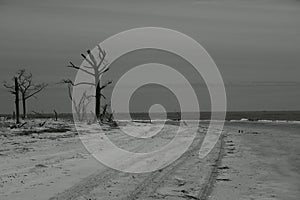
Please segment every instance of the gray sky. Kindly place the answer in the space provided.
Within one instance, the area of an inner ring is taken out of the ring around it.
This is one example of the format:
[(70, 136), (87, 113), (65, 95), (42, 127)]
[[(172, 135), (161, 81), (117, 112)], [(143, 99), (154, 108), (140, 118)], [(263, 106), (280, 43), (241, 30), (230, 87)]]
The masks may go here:
[[(300, 110), (300, 58), (299, 54), (300, 50), (300, 2), (296, 0), (162, 0), (121, 0), (115, 1), (49, 0), (0, 0), (0, 52), (1, 68), (0, 81), (9, 80), (18, 69), (24, 68), (33, 73), (36, 82), (46, 82), (51, 84), (49, 88), (38, 96), (38, 100), (32, 99), (28, 102), (28, 110), (51, 112), (54, 108), (59, 112), (70, 112), (71, 105), (67, 97), (66, 88), (53, 84), (65, 77), (74, 78), (76, 72), (65, 67), (70, 60), (77, 64), (81, 63), (80, 53), (94, 46), (106, 38), (112, 35), (128, 29), (147, 26), (155, 26), (169, 28), (182, 32), (192, 37), (202, 44), (215, 61), (223, 77), (226, 86), (229, 110)], [(1, 86), (0, 93), (0, 113), (11, 113), (13, 109), (12, 96)], [(205, 102), (203, 110), (208, 110), (209, 103)]]

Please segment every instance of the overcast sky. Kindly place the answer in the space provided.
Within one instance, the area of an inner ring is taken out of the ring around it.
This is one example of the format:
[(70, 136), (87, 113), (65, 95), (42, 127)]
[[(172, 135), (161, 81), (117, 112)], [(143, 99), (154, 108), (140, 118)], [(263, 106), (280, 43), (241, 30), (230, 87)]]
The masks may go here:
[[(152, 0), (123, 0), (113, 1), (95, 0), (91, 1), (73, 0), (0, 0), (0, 57), (1, 81), (9, 81), (15, 72), (23, 67), (33, 73), (35, 81), (50, 83), (49, 88), (38, 96), (38, 100), (32, 99), (28, 102), (28, 110), (51, 112), (54, 108), (59, 112), (70, 112), (71, 105), (66, 94), (66, 88), (55, 84), (63, 78), (74, 78), (76, 72), (65, 67), (70, 60), (77, 64), (81, 63), (80, 53), (94, 46), (106, 38), (122, 31), (137, 27), (154, 26), (169, 28), (185, 33), (201, 43), (215, 61), (223, 77), (226, 86), (229, 110), (300, 110), (300, 37), (300, 1), (294, 0)], [(14, 108), (12, 103), (13, 97), (1, 86), (0, 93), (0, 113), (11, 113)], [(209, 103), (204, 103), (204, 110), (208, 110)]]

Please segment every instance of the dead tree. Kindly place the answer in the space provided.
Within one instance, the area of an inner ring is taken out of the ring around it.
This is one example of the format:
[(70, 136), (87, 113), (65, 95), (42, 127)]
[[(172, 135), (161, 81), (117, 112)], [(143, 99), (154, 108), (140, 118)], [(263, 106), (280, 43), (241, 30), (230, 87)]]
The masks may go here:
[[(36, 97), (35, 95), (43, 90), (43, 89), (48, 85), (43, 83), (41, 84), (34, 84), (32, 81), (32, 75), (31, 73), (27, 73), (24, 69), (22, 69), (17, 72), (15, 77), (14, 78), (14, 85), (10, 85), (6, 82), (4, 82), (4, 87), (10, 89), (10, 92), (16, 95), (16, 96), (15, 100), (19, 102), (19, 93), (20, 91), (23, 110), (23, 118), (26, 118), (26, 100), (32, 97)], [(19, 112), (19, 103), (16, 103), (16, 112), (17, 118), (18, 120)]]
[(95, 88), (95, 113), (97, 118), (100, 118), (101, 112), (100, 108), (101, 104), (100, 103), (101, 97), (105, 98), (101, 91), (110, 84), (113, 82), (109, 81), (101, 86), (101, 84), (100, 79), (103, 74), (109, 70), (108, 63), (105, 58), (106, 57), (106, 53), (99, 45), (97, 46), (98, 50), (98, 58), (97, 60), (93, 54), (92, 54), (90, 50), (87, 50), (87, 56), (83, 55), (85, 54), (80, 54), (83, 58), (88, 64), (88, 66), (85, 66), (79, 67), (70, 62), (70, 65), (66, 66), (74, 69), (79, 70), (93, 77), (94, 81), (92, 82), (83, 82), (75, 83), (75, 84), (69, 79), (63, 80), (64, 84), (65, 83), (71, 84), (74, 87), (80, 85), (87, 85), (94, 86)]
[(9, 92), (13, 94), (14, 96), (15, 94), (15, 99), (16, 115), (16, 124), (19, 124), (20, 123), (19, 116), (19, 89), (18, 78), (16, 77), (14, 77), (14, 85), (9, 85), (5, 82), (3, 83), (5, 84), (3, 84), (5, 88), (9, 89)]
[(19, 90), (21, 94), (21, 97), (23, 109), (23, 118), (26, 118), (26, 113), (27, 115), (26, 108), (26, 100), (32, 97), (36, 97), (35, 95), (40, 92), (46, 87), (47, 87), (47, 84), (43, 83), (39, 84), (34, 84), (32, 81), (32, 74), (25, 71), (25, 69), (22, 69), (17, 72), (18, 81), (19, 85)]
[(83, 93), (79, 101), (80, 102), (76, 102), (74, 98), (73, 100), (71, 89), (72, 91), (72, 85), (75, 85), (72, 83), (68, 83), (68, 95), (73, 104), (73, 107), (75, 111), (76, 119), (79, 121), (81, 121), (85, 119), (86, 118), (87, 110), (86, 110), (88, 105), (90, 104), (92, 96), (93, 98), (94, 96), (92, 95), (87, 95), (86, 91), (84, 92)]

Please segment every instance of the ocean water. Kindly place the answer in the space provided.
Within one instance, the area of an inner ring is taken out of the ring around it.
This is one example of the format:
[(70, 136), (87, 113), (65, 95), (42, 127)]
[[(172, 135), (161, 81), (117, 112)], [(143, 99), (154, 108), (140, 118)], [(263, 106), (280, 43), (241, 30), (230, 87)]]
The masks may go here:
[[(239, 122), (259, 122), (266, 123), (270, 122), (285, 123), (300, 123), (300, 111), (239, 111), (235, 112), (226, 112), (226, 121)], [(166, 119), (171, 120), (179, 120), (182, 118), (180, 113), (171, 112), (173, 113), (151, 113), (151, 119), (148, 113), (132, 113), (128, 114), (120, 113), (115, 114), (114, 116), (116, 120), (162, 120)], [(186, 112), (182, 114), (184, 115), (184, 120), (196, 120), (207, 121), (211, 120), (211, 112), (201, 112), (199, 119), (199, 114), (191, 112)], [(44, 114), (29, 114), (27, 118), (51, 118), (55, 117), (53, 113), (48, 113)], [(68, 119), (72, 120), (72, 113), (59, 113), (58, 116), (60, 118)], [(213, 120), (220, 120), (219, 115), (219, 113), (216, 113), (217, 118)], [(10, 115), (0, 115), (0, 117), (6, 117), (10, 118)]]

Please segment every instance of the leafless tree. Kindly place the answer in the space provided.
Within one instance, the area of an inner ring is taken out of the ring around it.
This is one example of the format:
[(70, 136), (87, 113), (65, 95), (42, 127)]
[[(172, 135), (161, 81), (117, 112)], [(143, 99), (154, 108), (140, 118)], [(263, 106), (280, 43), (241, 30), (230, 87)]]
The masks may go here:
[(109, 70), (108, 63), (106, 59), (106, 53), (99, 45), (97, 46), (98, 50), (98, 58), (97, 60), (93, 54), (92, 54), (90, 50), (87, 50), (87, 56), (83, 55), (85, 54), (80, 54), (83, 58), (88, 64), (88, 66), (79, 67), (70, 62), (70, 65), (66, 66), (74, 69), (79, 70), (87, 74), (92, 76), (94, 80), (91, 84), (91, 82), (85, 82), (73, 83), (70, 79), (66, 79), (62, 81), (70, 86), (74, 87), (80, 85), (87, 85), (94, 86), (95, 88), (95, 113), (97, 118), (100, 118), (101, 112), (100, 108), (101, 104), (100, 103), (101, 97), (105, 98), (101, 91), (110, 84), (113, 82), (111, 81), (107, 82), (101, 86), (100, 78), (103, 74)]
[[(27, 70), (24, 69), (22, 69), (18, 71), (15, 78), (17, 79), (18, 87), (19, 92), (21, 93), (21, 97), (23, 109), (23, 118), (26, 118), (26, 102), (29, 98), (33, 97), (37, 98), (36, 97), (35, 95), (40, 92), (46, 87), (47, 87), (47, 84), (43, 83), (39, 84), (34, 84), (32, 80), (32, 74), (25, 71)], [(4, 85), (7, 88), (13, 89), (12, 88), (15, 86), (9, 85), (5, 82)]]
[(23, 118), (26, 118), (26, 100), (32, 97), (36, 97), (35, 95), (40, 92), (48, 86), (49, 85), (44, 83), (38, 84), (34, 84), (32, 81), (32, 74), (27, 72), (23, 69), (22, 69), (17, 72), (17, 73), (19, 85), (19, 88), (21, 95), (23, 110)]
[(72, 91), (71, 91), (74, 84), (73, 84), (71, 80), (71, 82), (67, 82), (68, 86), (68, 95), (73, 104), (73, 107), (75, 111), (76, 117), (77, 120), (80, 121), (84, 120), (86, 118), (87, 110), (86, 110), (88, 105), (89, 105), (92, 99), (91, 98), (95, 96), (91, 95), (87, 95), (86, 91), (84, 91), (79, 101), (80, 102), (76, 102), (76, 101), (72, 96)]

